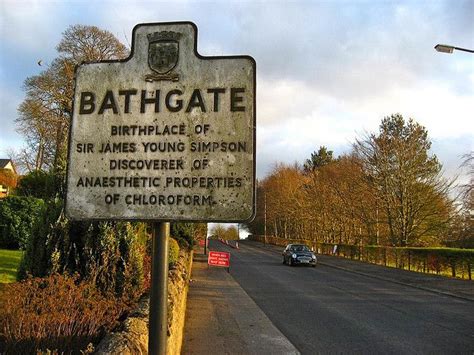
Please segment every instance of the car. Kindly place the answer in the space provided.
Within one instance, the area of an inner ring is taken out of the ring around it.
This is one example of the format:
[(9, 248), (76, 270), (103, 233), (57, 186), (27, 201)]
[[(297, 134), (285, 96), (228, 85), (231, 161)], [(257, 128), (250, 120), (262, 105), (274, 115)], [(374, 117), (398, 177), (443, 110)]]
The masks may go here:
[(309, 248), (309, 247), (303, 244), (288, 244), (285, 248), (282, 254), (283, 256), (283, 264), (287, 264), (290, 266), (302, 264), (303, 265), (310, 265), (313, 267), (315, 267), (317, 263), (317, 258), (315, 254)]

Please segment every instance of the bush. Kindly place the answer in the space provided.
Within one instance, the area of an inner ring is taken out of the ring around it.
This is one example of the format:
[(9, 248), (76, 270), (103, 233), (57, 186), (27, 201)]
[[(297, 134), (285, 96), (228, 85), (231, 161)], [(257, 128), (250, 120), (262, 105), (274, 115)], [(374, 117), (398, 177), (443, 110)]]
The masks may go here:
[(141, 244), (140, 240), (143, 239), (137, 231), (137, 224), (126, 222), (100, 222), (90, 224), (87, 232), (82, 236), (84, 245), (81, 250), (81, 254), (82, 261), (73, 268), (78, 270), (101, 289), (102, 291), (114, 293), (118, 296), (127, 298), (133, 303), (143, 292), (143, 266), (145, 250), (145, 245)]
[(187, 249), (192, 249), (194, 242), (194, 234), (196, 227), (200, 224), (193, 223), (176, 222), (171, 223), (170, 234), (178, 241), (179, 247)]
[(173, 222), (170, 226), (170, 234), (177, 240), (180, 247), (186, 249), (190, 250), (193, 248), (195, 239), (197, 240), (206, 238), (207, 234), (207, 223), (193, 223), (177, 222)]
[(16, 188), (15, 193), (21, 196), (27, 196), (39, 198), (46, 200), (56, 197), (59, 185), (62, 178), (59, 174), (55, 174), (54, 172), (47, 172), (40, 170), (36, 170), (27, 174), (20, 179)]
[[(42, 277), (51, 273), (52, 266), (51, 257), (55, 247), (53, 244), (55, 239), (62, 240), (66, 244), (66, 237), (65, 233), (66, 227), (64, 221), (60, 218), (62, 209), (62, 201), (60, 200), (46, 202), (32, 229), (32, 234), (25, 249), (26, 251), (21, 262), (18, 274), (19, 278), (23, 279), (30, 275), (36, 277)], [(55, 272), (59, 271), (59, 266), (55, 264)]]
[(193, 247), (194, 243), (193, 237), (194, 225), (191, 223), (175, 222), (171, 223), (170, 230), (171, 235), (178, 241), (179, 246), (183, 248), (190, 249)]
[(45, 278), (30, 278), (22, 282), (5, 285), (0, 291), (0, 301), (2, 308), (0, 315), (0, 353), (25, 354), (48, 349), (66, 353), (72, 352), (76, 353), (87, 348), (89, 343), (96, 343), (106, 332), (111, 330), (118, 324), (118, 320), (123, 313), (128, 310), (127, 306), (120, 300), (102, 295), (91, 282), (79, 282), (79, 276), (69, 276), (56, 274)]
[(31, 237), (33, 227), (41, 214), (44, 207), (44, 200), (29, 197), (9, 196), (3, 199), (0, 199), (0, 248), (13, 249), (26, 249), (26, 248)]
[(29, 276), (42, 277), (55, 273), (78, 273), (84, 278), (89, 280), (103, 292), (108, 293), (114, 293), (119, 297), (126, 294), (133, 302), (143, 291), (143, 260), (146, 253), (146, 242), (148, 237), (146, 231), (146, 225), (142, 223), (114, 222), (72, 222), (65, 217), (61, 200), (50, 200), (47, 204), (34, 229), (34, 233), (26, 250), (19, 272), (20, 279)]
[(169, 238), (169, 257), (168, 255), (169, 261), (169, 266), (170, 268), (174, 266), (177, 262), (179, 257), (179, 252), (180, 248), (178, 242), (173, 238)]

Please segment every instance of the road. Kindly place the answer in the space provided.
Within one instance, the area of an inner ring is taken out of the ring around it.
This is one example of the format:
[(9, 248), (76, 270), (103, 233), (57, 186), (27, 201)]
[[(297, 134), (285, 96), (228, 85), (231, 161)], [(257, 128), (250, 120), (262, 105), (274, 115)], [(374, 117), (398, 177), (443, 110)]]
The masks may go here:
[[(250, 242), (240, 242), (240, 250), (231, 250), (231, 274), (234, 278), (272, 322), (302, 354), (353, 353), (401, 354), (440, 353), (445, 354), (474, 353), (474, 302), (431, 292), (322, 265), (315, 267), (291, 267), (282, 264), (281, 255)], [(229, 248), (214, 241), (210, 248), (229, 251)]]

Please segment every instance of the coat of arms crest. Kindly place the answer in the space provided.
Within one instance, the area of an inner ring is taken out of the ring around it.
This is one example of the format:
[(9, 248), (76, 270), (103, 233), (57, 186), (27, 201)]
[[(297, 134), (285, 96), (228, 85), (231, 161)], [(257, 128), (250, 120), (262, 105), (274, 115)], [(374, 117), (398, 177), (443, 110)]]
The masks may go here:
[(179, 56), (179, 39), (182, 34), (170, 31), (162, 31), (148, 34), (148, 39), (149, 43), (148, 50), (148, 65), (155, 73), (146, 75), (145, 80), (148, 81), (153, 81), (168, 80), (175, 81), (179, 80), (179, 76), (175, 73), (169, 73), (177, 65)]

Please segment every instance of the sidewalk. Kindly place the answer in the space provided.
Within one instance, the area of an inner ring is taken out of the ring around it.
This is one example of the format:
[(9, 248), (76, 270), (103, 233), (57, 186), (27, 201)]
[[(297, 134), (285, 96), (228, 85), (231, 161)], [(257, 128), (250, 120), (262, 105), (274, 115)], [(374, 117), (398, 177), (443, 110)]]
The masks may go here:
[(188, 296), (182, 354), (300, 354), (297, 350), (271, 322), (247, 294), (224, 268), (208, 268), (206, 255), (195, 253), (192, 273)]
[[(437, 293), (472, 301), (474, 302), (474, 281), (464, 280), (446, 277), (433, 274), (426, 274), (366, 263), (341, 257), (322, 255), (317, 255), (319, 264), (344, 270), (355, 273), (388, 281)], [(255, 242), (246, 241), (245, 244), (267, 249), (273, 252), (281, 254), (283, 248), (281, 247)]]

